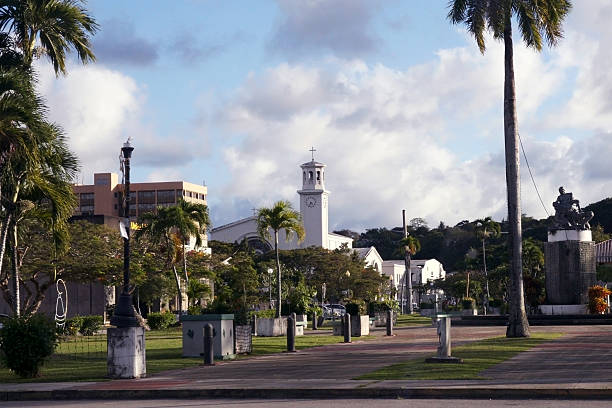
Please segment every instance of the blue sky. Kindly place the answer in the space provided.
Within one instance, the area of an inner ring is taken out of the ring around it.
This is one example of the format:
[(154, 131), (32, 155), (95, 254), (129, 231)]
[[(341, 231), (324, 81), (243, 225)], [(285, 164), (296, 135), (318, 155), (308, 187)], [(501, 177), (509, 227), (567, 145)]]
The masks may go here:
[[(94, 172), (118, 171), (117, 156), (120, 145), (129, 135), (134, 141), (134, 180), (184, 180), (208, 185), (212, 220), (216, 226), (250, 214), (251, 210), (284, 198), (296, 203), (300, 180), (299, 165), (310, 159), (309, 148), (315, 145), (317, 160), (327, 163), (327, 186), (330, 190), (330, 225), (334, 228), (360, 229), (398, 225), (403, 207), (411, 217), (424, 217), (432, 226), (491, 215), (500, 220), (505, 214), (502, 109), (503, 57), (501, 45), (489, 39), (484, 56), (460, 26), (451, 26), (446, 19), (446, 1), (410, 0), (265, 0), (249, 1), (177, 0), (170, 3), (154, 0), (90, 0), (87, 7), (102, 27), (93, 40), (98, 62), (84, 66), (72, 63), (68, 76), (56, 79), (43, 60), (39, 64), (41, 89), (48, 99), (52, 118), (64, 127), (82, 163), (81, 181), (90, 183)], [(608, 168), (612, 78), (607, 69), (612, 57), (605, 42), (612, 32), (608, 25), (612, 12), (612, 0), (594, 0), (576, 3), (565, 25), (565, 37), (556, 48), (537, 54), (516, 41), (515, 54), (519, 126), (536, 181), (550, 212), (558, 185), (564, 185), (586, 204), (610, 196), (612, 181)], [(546, 216), (523, 167), (523, 211), (537, 217)]]

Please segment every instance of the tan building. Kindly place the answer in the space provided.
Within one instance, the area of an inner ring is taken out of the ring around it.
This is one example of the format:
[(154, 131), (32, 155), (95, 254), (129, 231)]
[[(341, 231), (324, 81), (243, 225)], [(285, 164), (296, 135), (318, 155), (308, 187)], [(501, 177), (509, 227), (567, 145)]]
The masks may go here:
[[(94, 173), (94, 185), (74, 185), (73, 190), (78, 199), (78, 205), (74, 213), (74, 218), (88, 219), (97, 223), (102, 223), (118, 228), (119, 218), (123, 215), (122, 208), (124, 185), (120, 183), (119, 176), (114, 173)], [(201, 204), (206, 204), (207, 192), (207, 187), (183, 181), (130, 183), (130, 194), (131, 198), (130, 215), (133, 221), (146, 212), (154, 211), (158, 206), (167, 207), (176, 205), (177, 201), (182, 198), (186, 201)], [(203, 248), (207, 247), (206, 235), (202, 236)]]

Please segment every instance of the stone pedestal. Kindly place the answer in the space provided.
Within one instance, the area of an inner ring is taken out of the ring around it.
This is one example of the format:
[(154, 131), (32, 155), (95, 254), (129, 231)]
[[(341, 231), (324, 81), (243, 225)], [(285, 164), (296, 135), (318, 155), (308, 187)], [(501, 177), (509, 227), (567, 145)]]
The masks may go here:
[(369, 315), (360, 315), (358, 316), (351, 316), (351, 334), (356, 337), (365, 336), (369, 335)]
[(268, 337), (272, 337), (285, 336), (287, 332), (287, 318), (283, 317), (279, 318), (262, 318), (258, 319), (257, 326), (257, 336)]
[[(578, 305), (588, 303), (588, 288), (596, 283), (596, 265), (594, 245), (593, 241), (585, 241), (579, 239), (590, 239), (590, 231), (561, 230), (549, 233), (549, 241), (545, 245), (545, 264), (547, 305)], [(560, 240), (565, 237), (570, 239)]]
[(111, 328), (107, 329), (107, 357), (108, 377), (118, 379), (140, 378), (146, 376), (145, 339), (145, 331), (143, 327), (129, 327), (125, 328)]

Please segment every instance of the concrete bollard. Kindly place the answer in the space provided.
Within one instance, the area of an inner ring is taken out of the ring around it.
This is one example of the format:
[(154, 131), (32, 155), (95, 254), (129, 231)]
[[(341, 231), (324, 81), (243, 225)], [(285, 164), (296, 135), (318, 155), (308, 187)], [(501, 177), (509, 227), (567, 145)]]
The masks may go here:
[(295, 318), (295, 314), (292, 314), (291, 317), (288, 317), (287, 322), (287, 351), (290, 352), (296, 352), (295, 345), (296, 322)]
[(388, 310), (387, 312), (386, 331), (386, 335), (389, 336), (393, 336), (393, 320), (394, 314), (393, 310)]
[(451, 356), (451, 317), (447, 315), (438, 315), (439, 320), (437, 326), (437, 332), (439, 339), (439, 345), (437, 351), (437, 356), (431, 357), (424, 360), (428, 363), (436, 363), (440, 362), (447, 363), (462, 363), (462, 359)]
[(257, 327), (258, 319), (256, 315), (253, 315), (252, 318), (252, 334), (253, 336), (257, 336)]
[(351, 343), (351, 325), (350, 314), (346, 313), (344, 316), (344, 342), (347, 343)]
[(313, 312), (312, 323), (312, 330), (318, 330), (318, 325), (316, 312)]
[(212, 324), (208, 323), (204, 326), (203, 332), (204, 331), (203, 337), (204, 347), (204, 365), (214, 365), (214, 356), (213, 341), (214, 333)]

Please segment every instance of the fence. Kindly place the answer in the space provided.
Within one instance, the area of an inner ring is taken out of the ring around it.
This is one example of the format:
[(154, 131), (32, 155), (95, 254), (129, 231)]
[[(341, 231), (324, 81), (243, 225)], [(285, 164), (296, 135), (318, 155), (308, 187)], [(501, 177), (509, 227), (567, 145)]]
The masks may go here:
[(68, 336), (62, 337), (59, 344), (51, 358), (57, 360), (80, 360), (84, 362), (98, 360), (102, 360), (106, 361), (107, 355), (107, 338), (105, 333), (100, 335), (88, 336)]

